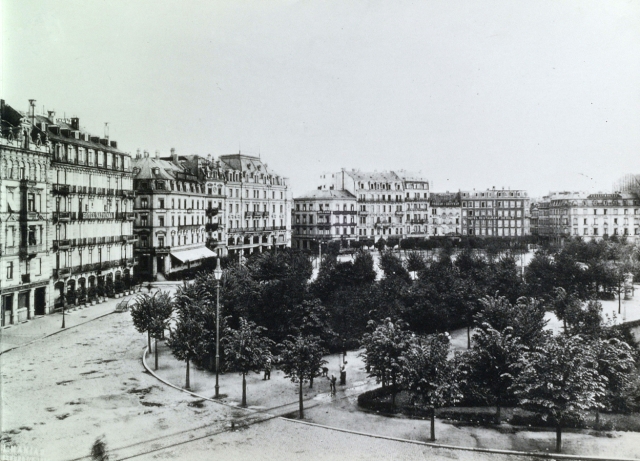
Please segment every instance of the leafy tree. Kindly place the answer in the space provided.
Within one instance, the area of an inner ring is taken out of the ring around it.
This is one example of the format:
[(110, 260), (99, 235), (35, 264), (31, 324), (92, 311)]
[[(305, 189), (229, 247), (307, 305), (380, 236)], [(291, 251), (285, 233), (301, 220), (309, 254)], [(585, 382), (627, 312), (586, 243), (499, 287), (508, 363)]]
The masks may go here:
[(596, 365), (597, 360), (593, 347), (579, 336), (570, 336), (563, 335), (549, 338), (539, 349), (522, 353), (522, 361), (512, 367), (517, 370), (513, 388), (521, 406), (540, 415), (545, 420), (556, 427), (556, 452), (562, 452), (562, 429), (568, 425), (583, 420), (589, 410), (600, 407), (606, 392), (606, 378), (599, 374)]
[(132, 319), (134, 326), (138, 332), (142, 333), (146, 332), (148, 337), (148, 349), (151, 354), (151, 318), (152, 320), (154, 302), (153, 297), (146, 294), (138, 295), (130, 309)]
[(501, 408), (511, 401), (512, 394), (510, 388), (513, 382), (512, 366), (519, 361), (524, 348), (520, 340), (514, 333), (513, 328), (509, 326), (501, 330), (494, 329), (490, 324), (484, 323), (474, 335), (472, 348), (463, 354), (463, 364), (465, 371), (469, 377), (467, 392), (482, 396), (488, 403), (496, 406), (496, 423), (500, 424)]
[(234, 370), (240, 372), (242, 376), (242, 400), (241, 405), (246, 407), (246, 375), (251, 372), (259, 373), (264, 369), (267, 362), (272, 359), (271, 349), (274, 345), (274, 342), (262, 335), (266, 328), (258, 326), (253, 322), (248, 321), (243, 318), (239, 318), (239, 329), (226, 328), (225, 336), (222, 340), (226, 359), (225, 362), (227, 370)]
[[(628, 406), (627, 397), (630, 389), (633, 383), (633, 376), (636, 369), (634, 355), (631, 347), (625, 342), (617, 338), (604, 339), (598, 338), (591, 343), (597, 365), (597, 370), (599, 375), (606, 378), (606, 383), (605, 392), (601, 402), (606, 410), (627, 410)], [(596, 423), (599, 423), (599, 412), (597, 408), (596, 419)]]
[(548, 299), (554, 288), (558, 286), (556, 280), (554, 261), (548, 253), (541, 251), (537, 251), (534, 256), (525, 269), (525, 278), (527, 285), (528, 295), (538, 299)]
[(412, 342), (404, 358), (404, 374), (408, 389), (412, 392), (414, 400), (426, 405), (430, 410), (431, 425), (430, 430), (430, 440), (435, 442), (435, 409), (455, 403), (462, 397), (455, 375), (455, 367), (452, 361), (447, 360), (450, 348), (450, 340), (448, 334), (439, 334), (429, 336), (416, 342)]
[(394, 406), (399, 383), (401, 385), (404, 370), (403, 359), (410, 347), (415, 336), (406, 329), (406, 323), (400, 320), (394, 323), (390, 318), (386, 318), (379, 325), (374, 321), (368, 322), (373, 332), (363, 335), (362, 344), (364, 350), (361, 354), (370, 376), (375, 377), (382, 382), (382, 387), (392, 384), (392, 402)]
[(134, 325), (139, 332), (148, 331), (149, 350), (151, 353), (150, 338), (155, 338), (155, 368), (157, 371), (158, 365), (158, 358), (157, 343), (158, 339), (162, 339), (172, 313), (172, 305), (171, 298), (168, 292), (157, 291), (152, 297), (147, 294), (143, 294), (137, 297), (131, 309), (131, 313)]
[(176, 324), (167, 343), (176, 359), (186, 362), (186, 377), (185, 388), (190, 390), (190, 362), (206, 353), (207, 335), (202, 323), (192, 316), (181, 313), (178, 317)]
[(426, 262), (424, 256), (420, 252), (414, 251), (408, 252), (406, 263), (407, 261), (407, 270), (412, 271), (420, 271), (426, 269)]
[(279, 366), (285, 374), (285, 378), (290, 378), (292, 382), (299, 383), (299, 415), (300, 419), (304, 419), (303, 396), (303, 383), (312, 379), (320, 375), (322, 366), (328, 362), (322, 358), (327, 352), (322, 345), (320, 337), (315, 336), (298, 334), (297, 336), (290, 336), (286, 339), (278, 346), (279, 352)]
[(503, 331), (508, 327), (512, 328), (514, 336), (518, 338), (523, 346), (534, 347), (544, 340), (546, 335), (544, 328), (549, 321), (544, 319), (545, 311), (541, 303), (537, 299), (523, 297), (519, 298), (513, 306), (505, 296), (495, 296), (493, 297), (485, 297), (480, 300), (483, 306), (483, 310), (475, 316), (475, 323), (477, 328), (482, 329), (485, 325), (489, 325), (496, 330)]

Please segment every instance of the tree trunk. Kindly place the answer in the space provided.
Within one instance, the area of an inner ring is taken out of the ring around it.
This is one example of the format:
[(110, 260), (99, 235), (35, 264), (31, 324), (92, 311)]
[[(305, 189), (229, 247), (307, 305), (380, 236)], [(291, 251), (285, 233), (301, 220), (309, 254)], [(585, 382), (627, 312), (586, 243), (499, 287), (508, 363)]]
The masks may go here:
[(158, 342), (157, 338), (154, 338), (155, 340), (154, 346), (155, 350), (155, 369), (157, 372), (158, 366), (158, 347), (157, 342)]
[(304, 380), (300, 379), (299, 388), (299, 417), (300, 419), (304, 419), (303, 398), (303, 381)]
[(597, 408), (596, 413), (595, 422), (596, 428), (599, 428), (600, 420), (600, 412)]
[(435, 408), (431, 408), (430, 421), (430, 439), (433, 443), (436, 439), (435, 438)]
[(392, 378), (392, 407), (395, 408), (396, 398), (396, 379), (395, 374)]
[(556, 429), (556, 453), (560, 453), (562, 449), (562, 429), (559, 425)]
[(310, 379), (310, 384), (309, 388), (312, 389), (313, 387), (313, 375)]
[(470, 326), (468, 323), (467, 330), (467, 349), (470, 349), (471, 345), (470, 330)]
[(150, 354), (152, 353), (151, 344), (150, 330), (147, 331), (148, 335), (148, 349)]
[(246, 399), (246, 374), (244, 373), (242, 373), (242, 401), (241, 405), (242, 407), (246, 407), (247, 406)]
[(500, 403), (497, 403), (496, 406), (495, 424), (500, 424), (501, 414), (501, 408)]
[(190, 384), (189, 373), (190, 369), (189, 368), (189, 361), (187, 358), (186, 363), (186, 384), (185, 389), (190, 389)]

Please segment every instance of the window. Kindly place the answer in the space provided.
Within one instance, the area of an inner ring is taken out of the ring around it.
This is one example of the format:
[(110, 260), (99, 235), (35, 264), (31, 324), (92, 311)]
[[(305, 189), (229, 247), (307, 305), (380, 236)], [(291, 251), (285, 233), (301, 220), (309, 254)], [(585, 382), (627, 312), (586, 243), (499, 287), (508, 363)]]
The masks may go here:
[(164, 240), (164, 236), (159, 236), (158, 239), (158, 246), (163, 247), (164, 247), (165, 242)]
[(165, 207), (165, 203), (163, 198), (159, 199), (159, 208), (163, 209)]
[(165, 220), (164, 216), (159, 216), (159, 225), (160, 227), (164, 227), (165, 223)]
[(141, 208), (148, 208), (148, 198), (144, 197), (145, 198), (141, 198)]
[(141, 218), (141, 225), (143, 226), (147, 226), (148, 224), (148, 216), (146, 215), (142, 215)]
[(28, 211), (32, 212), (35, 211), (35, 194), (29, 193), (28, 196), (27, 203), (28, 207)]
[(13, 269), (14, 265), (13, 261), (11, 261), (7, 263), (6, 274), (7, 281), (13, 279)]

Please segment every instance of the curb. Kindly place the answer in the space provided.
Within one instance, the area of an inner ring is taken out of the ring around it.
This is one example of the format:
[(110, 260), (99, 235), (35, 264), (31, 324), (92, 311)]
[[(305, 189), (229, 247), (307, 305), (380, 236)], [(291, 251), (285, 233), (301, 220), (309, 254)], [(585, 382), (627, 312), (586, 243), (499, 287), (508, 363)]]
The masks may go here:
[(527, 452), (507, 450), (467, 447), (441, 444), (393, 437), (373, 434), (335, 427), (293, 419), (281, 418), (291, 422), (346, 433), (368, 437), (405, 443), (408, 443), (436, 448), (484, 453), (510, 455), (530, 457), (546, 459), (560, 459), (590, 461), (639, 461), (639, 458), (618, 458), (591, 456), (572, 455), (568, 454), (552, 453)]
[(103, 314), (94, 318), (78, 324), (67, 327), (63, 329), (62, 328), (54, 332), (38, 338), (32, 340), (26, 343), (18, 345), (0, 352), (0, 356), (6, 353), (22, 347), (24, 347), (53, 336), (71, 329), (73, 329), (91, 322), (115, 313), (116, 313), (115, 309), (114, 311)]

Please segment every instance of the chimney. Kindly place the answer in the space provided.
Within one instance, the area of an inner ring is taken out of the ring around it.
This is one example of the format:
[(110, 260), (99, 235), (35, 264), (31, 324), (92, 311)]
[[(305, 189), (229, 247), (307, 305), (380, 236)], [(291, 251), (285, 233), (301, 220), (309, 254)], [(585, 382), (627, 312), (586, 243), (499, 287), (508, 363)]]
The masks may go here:
[(72, 117), (70, 121), (71, 121), (71, 126), (73, 130), (79, 130), (79, 118), (77, 117)]
[(29, 110), (29, 114), (31, 121), (32, 124), (34, 124), (35, 114), (35, 104), (36, 100), (34, 99), (30, 99), (29, 102), (30, 105)]
[(55, 118), (54, 120), (55, 115), (55, 111), (49, 110), (51, 111), (47, 111), (48, 117), (51, 123), (51, 124), (55, 124)]
[(146, 149), (144, 152), (144, 157), (147, 158), (149, 157), (149, 153)]
[(136, 158), (139, 159), (141, 158), (141, 151), (139, 147), (136, 152)]
[(157, 148), (155, 151), (155, 159), (158, 159), (159, 157), (159, 151)]
[(105, 139), (109, 140), (109, 129), (108, 122), (105, 122), (104, 131), (104, 135)]
[(171, 158), (174, 164), (178, 165), (178, 156), (175, 152), (175, 148), (172, 147), (171, 150)]

